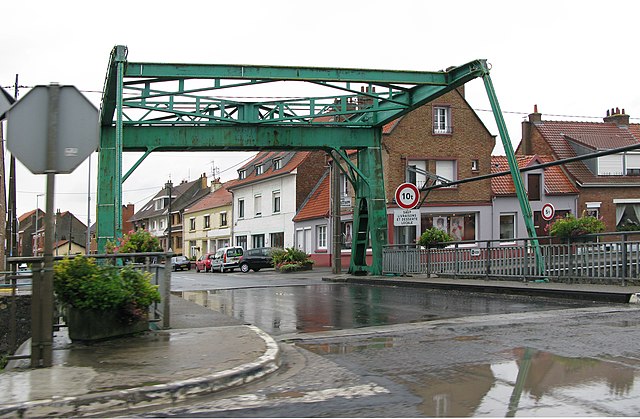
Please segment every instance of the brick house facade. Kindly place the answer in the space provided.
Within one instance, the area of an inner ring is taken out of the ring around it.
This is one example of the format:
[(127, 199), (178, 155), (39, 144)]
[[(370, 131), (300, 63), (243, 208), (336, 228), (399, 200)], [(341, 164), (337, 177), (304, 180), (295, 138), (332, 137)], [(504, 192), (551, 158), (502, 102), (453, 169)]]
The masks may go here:
[[(627, 228), (631, 225), (640, 227), (640, 152), (634, 150), (566, 164), (561, 166), (578, 189), (579, 193), (576, 211), (578, 216), (587, 213), (601, 217), (606, 225), (606, 231), (615, 231), (621, 228)], [(629, 124), (629, 117), (623, 110), (615, 109), (608, 111), (602, 122), (544, 121), (536, 108), (522, 124), (522, 140), (515, 154), (548, 154), (558, 160), (600, 151), (630, 146), (638, 144), (640, 150), (640, 124)]]

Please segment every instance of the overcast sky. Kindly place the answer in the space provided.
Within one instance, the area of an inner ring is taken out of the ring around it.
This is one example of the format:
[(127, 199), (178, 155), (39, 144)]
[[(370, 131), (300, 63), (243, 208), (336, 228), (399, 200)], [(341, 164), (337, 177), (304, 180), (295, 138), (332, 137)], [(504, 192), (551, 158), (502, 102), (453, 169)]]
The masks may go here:
[[(152, 62), (310, 66), (435, 71), (477, 59), (487, 59), (492, 66), (491, 77), (515, 148), (520, 139), (520, 123), (536, 103), (544, 119), (600, 121), (608, 108), (623, 107), (635, 123), (640, 116), (640, 98), (638, 84), (637, 21), (640, 10), (640, 1), (458, 1), (454, 2), (349, 0), (316, 2), (300, 1), (127, 1), (115, 0), (98, 4), (86, 1), (14, 1), (3, 2), (0, 29), (0, 85), (12, 93), (15, 77), (19, 73), (19, 96), (24, 96), (32, 86), (55, 82), (77, 86), (98, 108), (110, 52), (115, 45), (127, 45), (131, 62)], [(136, 211), (171, 178), (175, 185), (183, 179), (193, 180), (202, 173), (210, 174), (214, 164), (221, 172), (222, 181), (236, 176), (236, 166), (251, 155), (244, 153), (207, 153), (158, 154), (149, 156), (123, 185), (123, 203), (135, 203)], [(70, 175), (57, 175), (55, 208), (71, 211), (86, 224), (89, 171), (87, 161)], [(17, 183), (18, 215), (44, 204), (45, 175), (32, 175), (18, 162)], [(478, 79), (467, 84), (467, 99), (494, 135), (498, 135), (482, 81)], [(97, 155), (93, 153), (91, 169), (91, 221), (95, 222)], [(123, 174), (137, 161), (139, 154), (124, 153)], [(503, 154), (502, 147), (497, 147), (493, 154)]]

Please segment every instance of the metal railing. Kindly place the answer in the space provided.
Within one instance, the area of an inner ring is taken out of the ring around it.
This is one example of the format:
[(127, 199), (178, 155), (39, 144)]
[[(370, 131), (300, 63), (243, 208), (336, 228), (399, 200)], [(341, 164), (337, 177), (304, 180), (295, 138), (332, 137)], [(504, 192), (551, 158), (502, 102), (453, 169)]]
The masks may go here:
[(544, 263), (544, 272), (538, 272), (530, 239), (469, 241), (446, 244), (445, 248), (434, 248), (426, 249), (417, 245), (388, 245), (383, 248), (383, 273), (400, 275), (411, 274), (431, 274), (453, 277), (480, 277), (496, 279), (515, 279), (527, 281), (544, 279), (559, 282), (574, 282), (620, 284), (640, 281), (640, 232), (618, 232), (584, 236), (579, 239), (561, 241), (557, 238), (547, 237), (538, 238)]
[[(48, 315), (40, 316), (38, 304), (33, 304), (31, 292), (35, 285), (44, 279), (44, 257), (9, 257), (7, 261), (8, 271), (0, 272), (4, 279), (0, 279), (0, 298), (6, 299), (8, 307), (8, 315), (4, 316), (9, 320), (5, 324), (6, 343), (5, 348), (7, 354), (14, 354), (20, 344), (36, 330), (41, 330), (41, 322), (43, 317), (48, 319)], [(151, 282), (158, 287), (161, 297), (161, 301), (152, 305), (149, 312), (149, 320), (151, 325), (158, 325), (165, 330), (170, 327), (171, 257), (174, 253), (153, 252), (151, 253), (105, 254), (89, 256), (105, 263), (109, 263), (119, 267), (130, 266), (151, 273)], [(54, 321), (54, 327), (60, 327), (65, 325), (60, 323), (60, 309), (56, 303), (52, 317)], [(33, 349), (31, 355), (8, 355), (7, 359), (22, 359), (34, 356)], [(22, 263), (30, 266), (29, 270), (23, 271), (18, 268)], [(53, 260), (61, 260), (67, 257), (73, 258), (73, 256), (57, 256)], [(28, 329), (28, 334), (23, 330), (19, 333), (18, 328)], [(26, 305), (30, 306), (30, 310), (23, 309)], [(37, 365), (33, 358), (32, 365)]]

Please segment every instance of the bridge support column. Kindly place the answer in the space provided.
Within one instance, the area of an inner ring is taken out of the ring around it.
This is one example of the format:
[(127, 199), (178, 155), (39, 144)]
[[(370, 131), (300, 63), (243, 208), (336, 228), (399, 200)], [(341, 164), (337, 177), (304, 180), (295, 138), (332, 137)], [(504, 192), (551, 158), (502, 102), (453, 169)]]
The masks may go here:
[[(375, 275), (382, 275), (382, 259), (383, 247), (387, 242), (387, 218), (381, 147), (371, 147), (358, 151), (358, 167), (359, 171), (354, 188), (356, 193), (353, 220), (353, 231), (351, 259), (349, 273), (356, 275), (364, 275), (368, 273)], [(373, 261), (369, 267), (366, 262), (366, 253), (370, 241)], [(376, 129), (376, 135), (381, 138), (381, 131)], [(376, 142), (381, 145), (381, 140)]]

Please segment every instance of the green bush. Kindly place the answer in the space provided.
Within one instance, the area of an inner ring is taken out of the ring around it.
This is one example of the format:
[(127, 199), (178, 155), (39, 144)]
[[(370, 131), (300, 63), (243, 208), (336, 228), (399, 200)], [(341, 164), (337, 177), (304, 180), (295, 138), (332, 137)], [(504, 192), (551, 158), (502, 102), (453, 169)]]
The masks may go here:
[(603, 232), (605, 229), (605, 224), (601, 219), (591, 216), (584, 215), (578, 219), (573, 214), (568, 214), (566, 217), (558, 218), (548, 225), (546, 229), (549, 235), (561, 238), (573, 238), (589, 234), (593, 234)]
[(163, 251), (158, 239), (149, 232), (139, 228), (137, 231), (131, 231), (115, 242), (107, 241), (106, 246), (106, 253), (136, 253), (159, 252)]
[(287, 248), (285, 249), (275, 249), (272, 253), (272, 260), (275, 268), (283, 272), (289, 272), (303, 269), (315, 262), (305, 252), (294, 248)]
[(117, 310), (125, 321), (131, 321), (141, 318), (147, 312), (150, 305), (161, 300), (157, 287), (150, 283), (151, 274), (130, 267), (118, 268), (109, 264), (98, 265), (94, 259), (81, 256), (77, 256), (72, 259), (67, 258), (58, 262), (54, 265), (54, 291), (59, 301), (64, 305), (70, 306), (80, 310)]
[(444, 231), (439, 229), (433, 226), (432, 228), (425, 230), (420, 237), (418, 241), (418, 244), (427, 248), (442, 248), (446, 247), (446, 242), (451, 242), (456, 239)]

